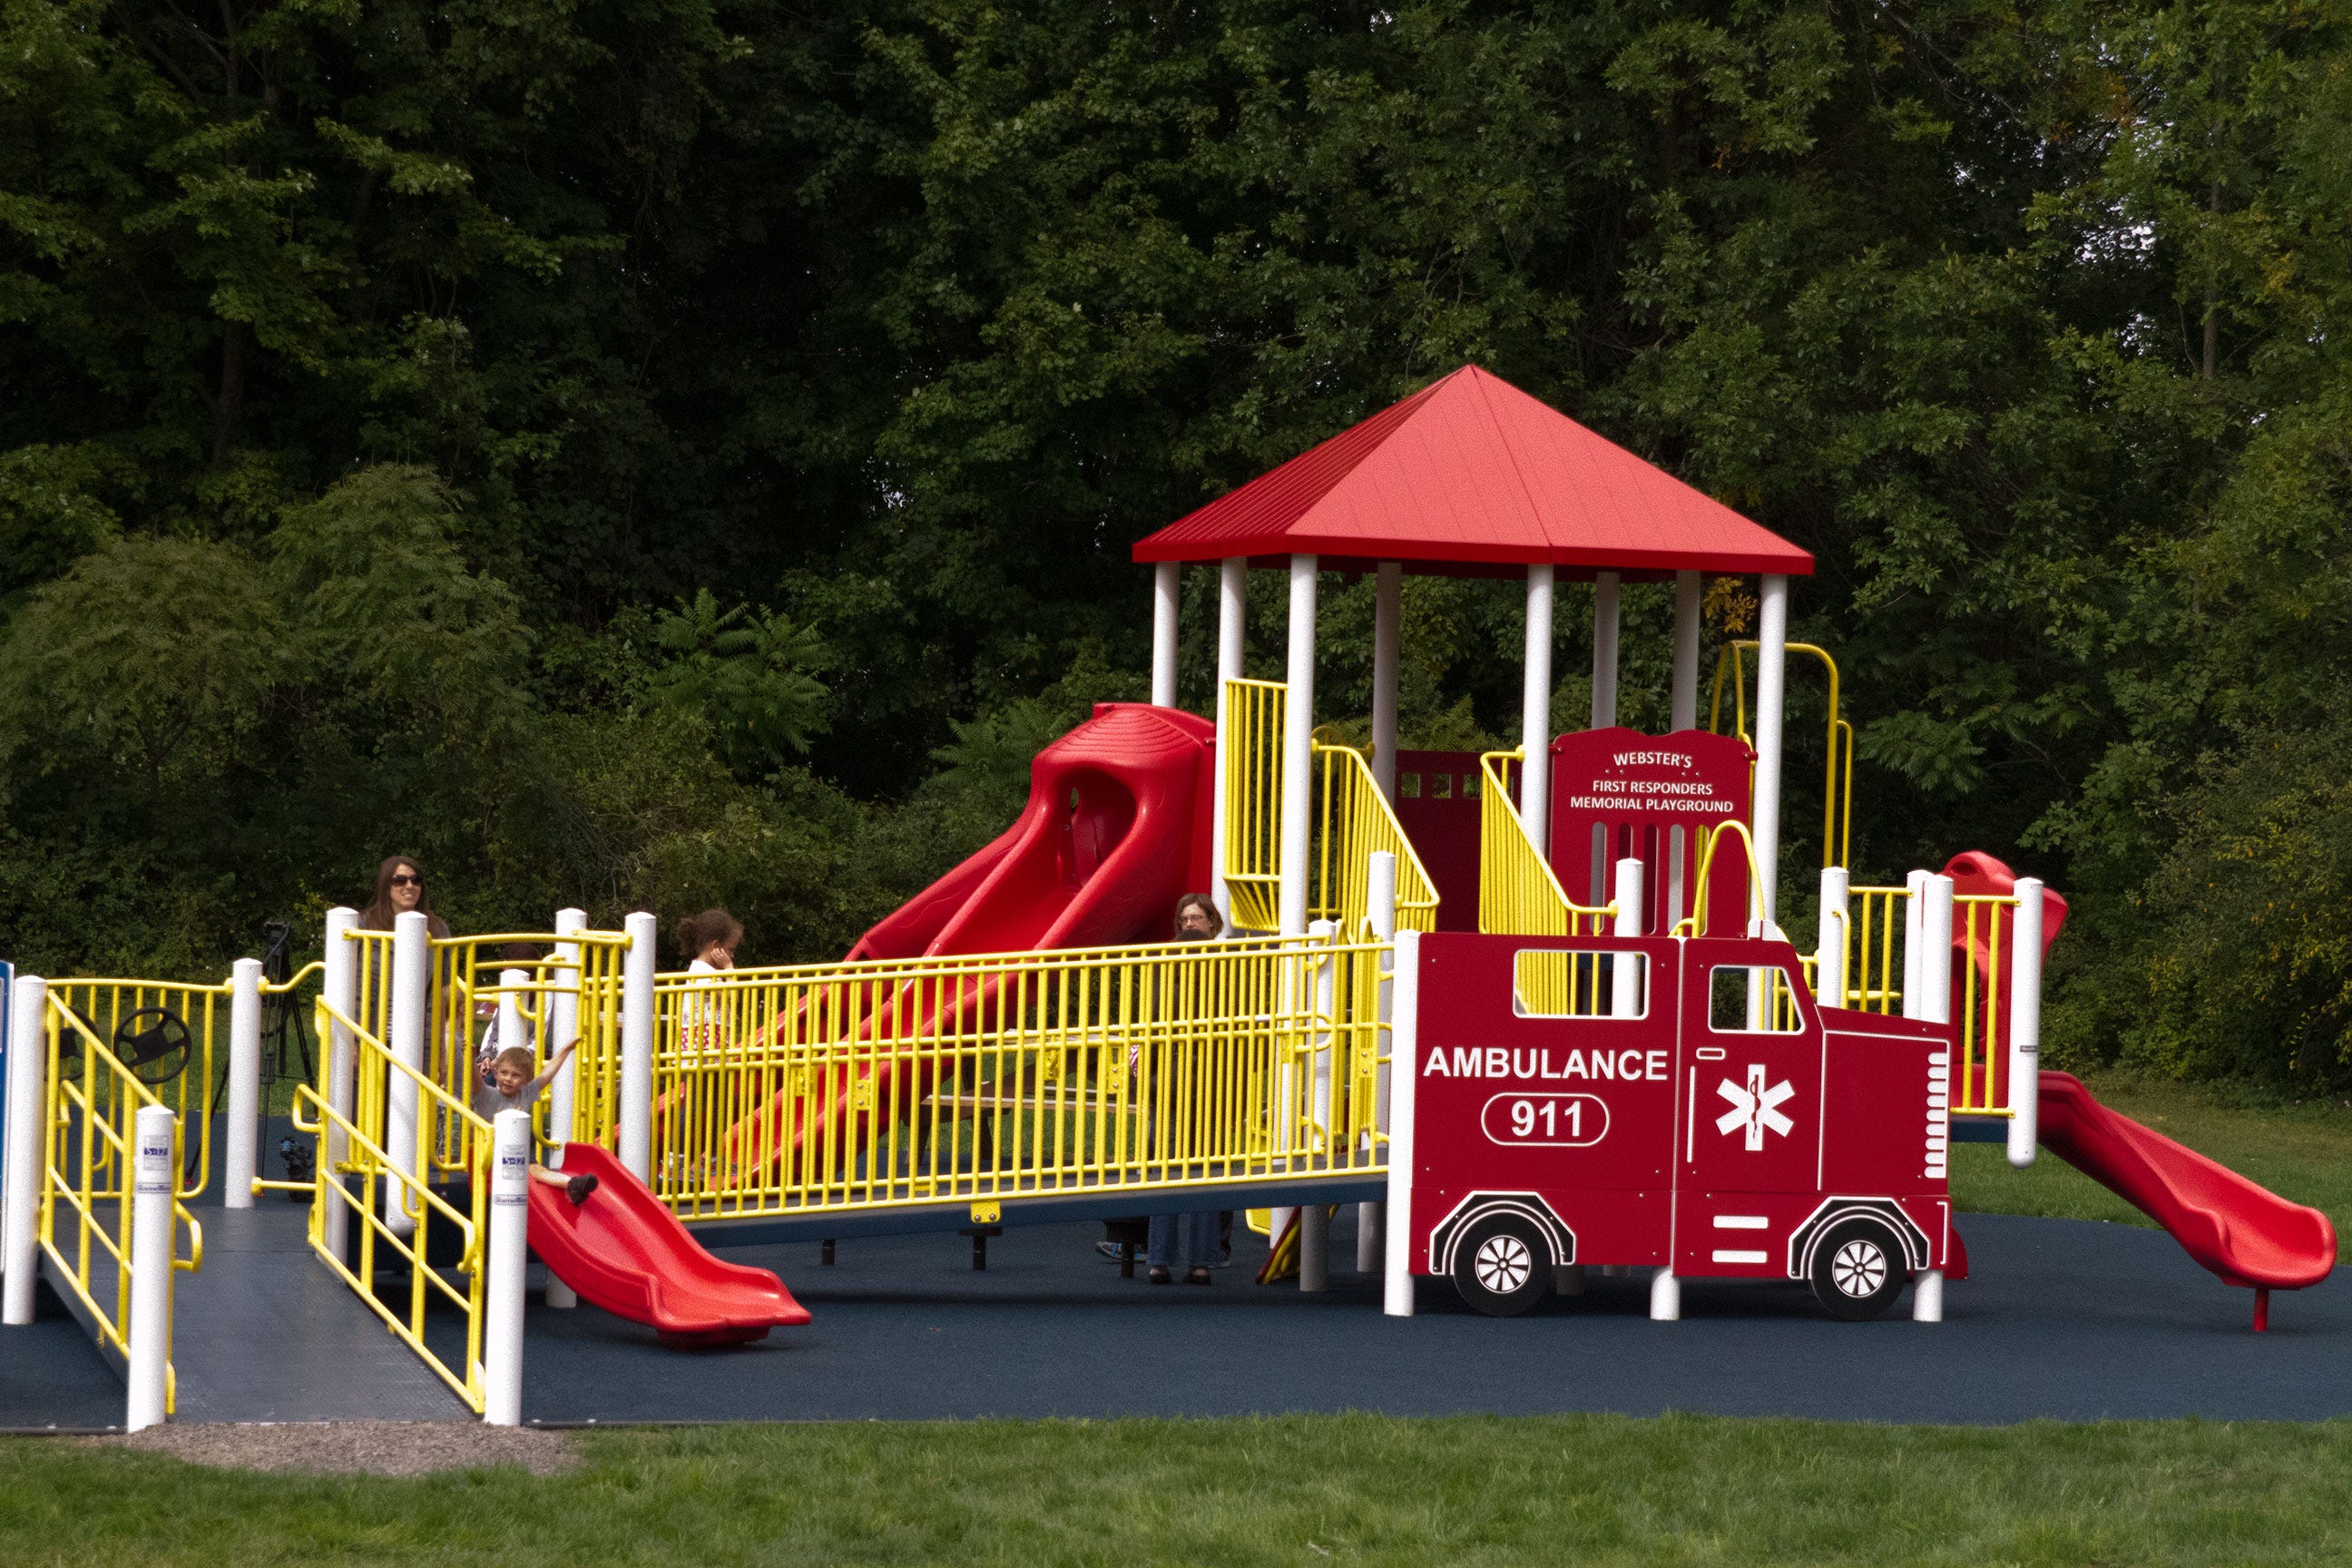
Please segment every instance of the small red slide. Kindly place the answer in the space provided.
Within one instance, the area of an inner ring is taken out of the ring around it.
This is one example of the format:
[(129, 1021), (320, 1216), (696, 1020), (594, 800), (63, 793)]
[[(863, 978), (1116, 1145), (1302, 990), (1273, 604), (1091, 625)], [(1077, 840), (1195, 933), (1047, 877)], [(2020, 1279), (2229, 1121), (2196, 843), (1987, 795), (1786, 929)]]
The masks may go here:
[(2336, 1237), (2327, 1215), (2280, 1197), (2235, 1172), (2098, 1103), (2075, 1077), (2047, 1069), (2039, 1078), (2039, 1140), (2046, 1147), (2157, 1219), (2196, 1261), (2230, 1285), (2257, 1289), (2256, 1328), (2265, 1325), (2267, 1289), (2307, 1288), (2326, 1279), (2336, 1262)]
[(533, 1180), (529, 1185), (529, 1244), (556, 1277), (592, 1304), (618, 1316), (655, 1327), (664, 1343), (683, 1347), (745, 1342), (763, 1338), (771, 1327), (806, 1324), (811, 1317), (772, 1271), (721, 1262), (695, 1241), (684, 1226), (609, 1152), (594, 1144), (575, 1142), (565, 1148), (563, 1174), (595, 1174), (600, 1185), (584, 1204), (574, 1206), (562, 1189)]

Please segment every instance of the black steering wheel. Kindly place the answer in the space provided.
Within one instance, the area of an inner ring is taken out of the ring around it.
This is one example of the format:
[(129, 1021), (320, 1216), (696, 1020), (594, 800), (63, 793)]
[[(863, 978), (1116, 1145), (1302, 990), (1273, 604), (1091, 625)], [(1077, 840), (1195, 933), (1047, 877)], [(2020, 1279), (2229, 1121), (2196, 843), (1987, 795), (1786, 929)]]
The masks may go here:
[(121, 1019), (114, 1031), (113, 1043), (117, 1056), (140, 1081), (154, 1087), (174, 1080), (187, 1067), (191, 1037), (185, 1023), (175, 1014), (163, 1007), (147, 1007), (137, 1010)]

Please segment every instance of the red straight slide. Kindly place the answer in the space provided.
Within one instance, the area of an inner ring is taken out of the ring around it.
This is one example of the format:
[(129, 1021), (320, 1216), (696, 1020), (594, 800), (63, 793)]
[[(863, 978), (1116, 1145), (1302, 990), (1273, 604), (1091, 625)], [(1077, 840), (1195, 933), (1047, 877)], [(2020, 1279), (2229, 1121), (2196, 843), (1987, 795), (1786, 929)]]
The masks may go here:
[(684, 1226), (607, 1151), (590, 1142), (572, 1142), (564, 1150), (564, 1175), (594, 1174), (600, 1184), (584, 1204), (575, 1206), (562, 1189), (534, 1180), (529, 1184), (529, 1244), (553, 1274), (593, 1306), (656, 1329), (664, 1343), (684, 1347), (744, 1342), (763, 1338), (772, 1327), (805, 1324), (811, 1316), (772, 1271), (719, 1261), (695, 1241)]
[[(2306, 1288), (2326, 1279), (2336, 1260), (2336, 1237), (2326, 1214), (2287, 1201), (2213, 1161), (2102, 1105), (2070, 1074), (2044, 1069), (2039, 1076), (2039, 1140), (2047, 1148), (2132, 1203), (2163, 1226), (2195, 1260), (2227, 1283), (2258, 1289)], [(2258, 1296), (2257, 1328), (2264, 1320), (2263, 1299)]]

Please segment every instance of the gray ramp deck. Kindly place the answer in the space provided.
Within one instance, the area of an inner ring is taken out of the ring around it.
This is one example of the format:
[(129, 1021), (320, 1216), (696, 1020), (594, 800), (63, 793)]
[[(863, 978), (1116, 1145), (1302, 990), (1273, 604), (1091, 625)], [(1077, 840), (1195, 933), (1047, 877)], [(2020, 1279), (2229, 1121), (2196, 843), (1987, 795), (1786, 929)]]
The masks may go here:
[(311, 1251), (307, 1237), (308, 1208), (271, 1194), (253, 1210), (233, 1211), (209, 1206), (194, 1210), (205, 1229), (205, 1262), (202, 1271), (179, 1276), (176, 1289), (173, 1356), (178, 1380), (176, 1421), (239, 1422), (372, 1418), (401, 1420), (469, 1419), (472, 1415), (410, 1348), (393, 1334), (341, 1278)]

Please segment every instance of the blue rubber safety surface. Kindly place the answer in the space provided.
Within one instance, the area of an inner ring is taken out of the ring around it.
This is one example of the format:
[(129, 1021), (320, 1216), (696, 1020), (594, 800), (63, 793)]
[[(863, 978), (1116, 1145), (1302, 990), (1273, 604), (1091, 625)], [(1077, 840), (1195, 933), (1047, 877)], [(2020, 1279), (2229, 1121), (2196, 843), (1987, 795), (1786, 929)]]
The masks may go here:
[[(1828, 1320), (1801, 1286), (1685, 1282), (1683, 1321), (1649, 1322), (1646, 1279), (1591, 1279), (1582, 1298), (1550, 1298), (1525, 1318), (1491, 1321), (1463, 1308), (1447, 1281), (1421, 1280), (1414, 1320), (1381, 1316), (1375, 1280), (1352, 1273), (1352, 1226), (1347, 1210), (1334, 1226), (1332, 1290), (1320, 1296), (1251, 1282), (1264, 1243), (1242, 1232), (1238, 1260), (1205, 1289), (1125, 1280), (1095, 1253), (1096, 1224), (1014, 1228), (991, 1240), (987, 1272), (972, 1272), (969, 1241), (950, 1234), (841, 1241), (830, 1269), (814, 1243), (727, 1250), (729, 1259), (776, 1268), (815, 1320), (735, 1350), (672, 1352), (648, 1330), (590, 1308), (528, 1312), (525, 1419), (577, 1422), (1165, 1416), (1364, 1410), (1397, 1415), (1700, 1412), (1949, 1425), (2196, 1415), (2215, 1419), (2312, 1419), (2352, 1413), (2352, 1296), (2342, 1273), (2315, 1290), (2273, 1295), (2271, 1332), (2250, 1332), (2251, 1292), (2222, 1287), (2159, 1232), (2084, 1222), (1967, 1215), (1974, 1277), (1948, 1286), (1944, 1324), (1911, 1323), (1907, 1295), (1886, 1320), (1860, 1325)], [(256, 1216), (207, 1214), (223, 1245), (208, 1258), (205, 1304), (181, 1324), (182, 1419), (465, 1418), (462, 1407), (298, 1244), (299, 1208), (266, 1202)], [(122, 1385), (72, 1321), (55, 1308), (34, 1328), (0, 1330), (0, 1426), (101, 1426), (121, 1421)], [(454, 1342), (461, 1320), (443, 1314), (431, 1337)]]
[(122, 1379), (102, 1357), (92, 1340), (44, 1280), (38, 1287), (34, 1324), (0, 1328), (0, 1429), (86, 1429), (121, 1426), (126, 1416), (126, 1389)]
[(1448, 1281), (1421, 1280), (1414, 1320), (1381, 1316), (1375, 1280), (1352, 1273), (1352, 1227), (1346, 1210), (1334, 1225), (1332, 1290), (1318, 1296), (1251, 1281), (1264, 1243), (1243, 1234), (1242, 1258), (1210, 1288), (1152, 1287), (1097, 1258), (1097, 1225), (1011, 1229), (990, 1243), (988, 1272), (971, 1271), (969, 1243), (953, 1235), (843, 1241), (829, 1269), (812, 1243), (727, 1251), (729, 1259), (776, 1268), (815, 1320), (748, 1347), (687, 1353), (660, 1348), (651, 1331), (593, 1310), (530, 1309), (525, 1419), (549, 1421), (1171, 1416), (1355, 1410), (1399, 1415), (1691, 1412), (1946, 1425), (2196, 1415), (2219, 1419), (2311, 1419), (2352, 1413), (2352, 1294), (2339, 1274), (2315, 1290), (2273, 1294), (2271, 1332), (2250, 1332), (2252, 1292), (2222, 1287), (2160, 1232), (2087, 1222), (1968, 1215), (1973, 1278), (1948, 1285), (1945, 1323), (1912, 1323), (1907, 1293), (1885, 1320), (1858, 1325), (1828, 1319), (1801, 1286), (1685, 1282), (1681, 1322), (1648, 1321), (1646, 1278), (1592, 1279), (1583, 1298), (1551, 1298), (1522, 1319), (1489, 1320), (1463, 1308)]

